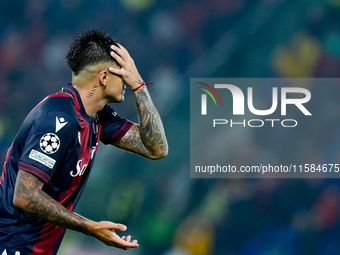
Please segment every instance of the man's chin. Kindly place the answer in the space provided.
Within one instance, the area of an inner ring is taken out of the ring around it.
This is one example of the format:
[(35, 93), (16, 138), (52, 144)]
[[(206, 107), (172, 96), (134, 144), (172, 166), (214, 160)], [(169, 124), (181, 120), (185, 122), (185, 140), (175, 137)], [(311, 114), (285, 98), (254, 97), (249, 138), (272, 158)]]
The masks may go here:
[(124, 96), (119, 97), (121, 98), (110, 98), (112, 99), (108, 102), (111, 103), (120, 103), (124, 101)]
[(120, 103), (124, 101), (125, 97), (123, 96), (120, 97), (122, 98), (115, 99), (114, 103), (115, 102), (116, 103)]

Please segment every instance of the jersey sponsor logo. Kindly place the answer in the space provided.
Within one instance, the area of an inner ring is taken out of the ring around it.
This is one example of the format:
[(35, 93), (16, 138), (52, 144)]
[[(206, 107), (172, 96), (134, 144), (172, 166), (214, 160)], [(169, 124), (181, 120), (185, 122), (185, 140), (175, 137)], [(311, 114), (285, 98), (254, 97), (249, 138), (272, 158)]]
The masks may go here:
[(29, 158), (34, 160), (50, 168), (51, 169), (53, 168), (56, 162), (57, 161), (53, 159), (44, 154), (33, 149), (32, 149), (30, 153)]
[(89, 164), (83, 164), (83, 160), (80, 160), (77, 162), (76, 169), (75, 171), (71, 171), (70, 174), (72, 177), (81, 176), (83, 175), (88, 165)]
[(63, 117), (60, 118), (56, 117), (56, 131), (55, 131), (56, 133), (66, 125), (68, 124)]
[(60, 140), (58, 136), (52, 133), (47, 133), (43, 135), (40, 141), (40, 147), (42, 151), (48, 154), (51, 154), (56, 153), (60, 146)]
[(91, 160), (92, 160), (95, 154), (96, 150), (98, 146), (98, 144), (97, 142), (95, 147), (94, 145), (91, 150), (91, 158), (90, 156)]
[[(84, 164), (83, 159), (81, 159), (77, 162), (76, 169), (76, 170), (71, 171), (70, 174), (72, 177), (81, 176), (84, 174), (87, 168), (88, 164)], [(95, 154), (98, 144), (97, 142), (95, 147), (94, 145), (91, 149), (91, 153), (90, 160), (92, 160)]]

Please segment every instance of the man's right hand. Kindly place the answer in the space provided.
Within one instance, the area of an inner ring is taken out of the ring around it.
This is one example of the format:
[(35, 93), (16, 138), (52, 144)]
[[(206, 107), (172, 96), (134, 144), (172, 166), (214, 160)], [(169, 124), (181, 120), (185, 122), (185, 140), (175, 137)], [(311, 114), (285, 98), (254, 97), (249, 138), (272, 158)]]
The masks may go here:
[(131, 236), (123, 236), (121, 237), (117, 235), (115, 231), (126, 231), (127, 227), (125, 225), (121, 224), (117, 224), (112, 222), (106, 221), (101, 221), (99, 222), (93, 222), (89, 228), (91, 235), (95, 237), (102, 242), (109, 246), (112, 246), (126, 250), (133, 248), (139, 247), (138, 242), (139, 241), (135, 240), (131, 241)]
[(61, 227), (70, 229), (94, 236), (105, 244), (126, 250), (132, 248), (139, 246), (136, 239), (131, 242), (131, 236), (123, 237), (118, 236), (115, 232), (116, 230), (121, 231), (126, 231), (126, 226), (107, 221), (95, 222), (87, 219), (69, 210), (44, 192), (42, 189), (44, 182), (34, 175), (23, 170), (19, 170), (18, 173), (14, 193), (13, 202), (14, 206), (40, 218), (48, 222)]

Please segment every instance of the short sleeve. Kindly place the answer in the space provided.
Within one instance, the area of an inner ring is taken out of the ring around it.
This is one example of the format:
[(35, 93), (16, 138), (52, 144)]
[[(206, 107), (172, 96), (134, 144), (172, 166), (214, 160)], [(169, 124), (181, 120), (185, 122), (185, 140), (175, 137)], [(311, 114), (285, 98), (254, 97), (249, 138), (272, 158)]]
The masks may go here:
[(110, 106), (106, 105), (98, 114), (102, 127), (100, 138), (101, 142), (105, 144), (110, 144), (119, 140), (123, 137), (132, 126), (133, 122), (119, 116)]
[(74, 142), (77, 135), (77, 128), (65, 114), (61, 113), (50, 113), (48, 116), (40, 117), (33, 121), (22, 152), (19, 163), (19, 169), (32, 173), (47, 183), (54, 174), (58, 164), (70, 148)]

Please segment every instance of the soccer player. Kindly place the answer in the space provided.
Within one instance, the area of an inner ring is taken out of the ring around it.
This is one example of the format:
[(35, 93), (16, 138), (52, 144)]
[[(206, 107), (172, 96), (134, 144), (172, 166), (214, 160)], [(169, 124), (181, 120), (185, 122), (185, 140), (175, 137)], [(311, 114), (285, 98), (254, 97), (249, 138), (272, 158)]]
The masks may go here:
[[(126, 231), (126, 226), (108, 221), (95, 222), (73, 212), (74, 208), (78, 202), (92, 167), (99, 141), (110, 144), (150, 159), (158, 159), (167, 155), (168, 147), (164, 129), (159, 115), (152, 102), (144, 82), (127, 50), (104, 32), (97, 30), (88, 30), (73, 41), (66, 56), (67, 63), (72, 71), (72, 84), (67, 84), (61, 91), (46, 98), (35, 107), (25, 119), (8, 152), (0, 181), (0, 255), (56, 254), (66, 229), (70, 229), (93, 236), (108, 245), (124, 249), (138, 247), (137, 240), (132, 240), (130, 235), (121, 237), (115, 231)], [(121, 117), (107, 104), (111, 102), (123, 102), (126, 86), (134, 92), (140, 124), (135, 124)]]

